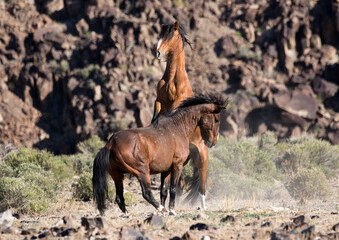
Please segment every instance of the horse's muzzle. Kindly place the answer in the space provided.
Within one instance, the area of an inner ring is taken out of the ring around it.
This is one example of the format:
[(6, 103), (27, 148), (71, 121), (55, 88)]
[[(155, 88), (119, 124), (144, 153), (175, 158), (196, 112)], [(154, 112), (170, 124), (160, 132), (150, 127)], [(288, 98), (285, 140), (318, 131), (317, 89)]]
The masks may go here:
[(217, 143), (212, 142), (209, 140), (205, 140), (204, 142), (207, 147), (210, 148), (214, 147), (216, 144)]

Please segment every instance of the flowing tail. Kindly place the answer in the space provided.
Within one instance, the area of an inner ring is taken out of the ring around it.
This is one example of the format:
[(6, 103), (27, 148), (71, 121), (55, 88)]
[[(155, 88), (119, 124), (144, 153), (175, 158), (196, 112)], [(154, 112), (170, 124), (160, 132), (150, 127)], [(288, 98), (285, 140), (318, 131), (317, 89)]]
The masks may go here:
[(185, 198), (185, 202), (190, 202), (191, 205), (194, 205), (197, 201), (199, 197), (199, 175), (198, 170), (194, 165), (194, 168), (193, 177), (189, 180), (188, 185), (189, 183), (189, 187), (187, 191), (189, 192), (187, 196)]
[(110, 151), (108, 148), (104, 147), (99, 151), (94, 160), (93, 167), (93, 179), (92, 177), (93, 190), (94, 200), (96, 201), (98, 210), (99, 210), (101, 215), (103, 215), (106, 208), (105, 204), (105, 200), (108, 195), (107, 174), (107, 172), (110, 167), (109, 157)]

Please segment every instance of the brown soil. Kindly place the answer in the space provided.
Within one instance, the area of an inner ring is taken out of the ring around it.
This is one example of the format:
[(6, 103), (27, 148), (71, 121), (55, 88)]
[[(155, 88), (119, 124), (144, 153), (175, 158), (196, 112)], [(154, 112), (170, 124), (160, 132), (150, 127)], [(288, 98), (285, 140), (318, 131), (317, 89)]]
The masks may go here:
[[(133, 193), (137, 199), (137, 203), (127, 207), (128, 215), (123, 214), (115, 204), (109, 203), (108, 209), (102, 218), (104, 227), (100, 229), (92, 225), (86, 230), (82, 224), (82, 218), (91, 219), (99, 217), (98, 212), (93, 202), (80, 202), (71, 199), (71, 188), (67, 196), (61, 197), (59, 202), (45, 215), (39, 216), (23, 215), (14, 221), (10, 230), (0, 235), (0, 239), (33, 239), (40, 236), (49, 239), (138, 239), (131, 232), (131, 228), (143, 235), (144, 239), (171, 239), (175, 237), (186, 239), (202, 239), (205, 235), (213, 239), (338, 239), (339, 235), (338, 229), (333, 229), (335, 224), (339, 223), (338, 204), (335, 199), (328, 202), (313, 202), (300, 206), (278, 207), (278, 202), (269, 204), (261, 202), (247, 201), (228, 203), (222, 200), (208, 198), (207, 203), (209, 210), (203, 211), (181, 204), (177, 204), (176, 209), (177, 216), (171, 216), (157, 212), (151, 205), (145, 202), (140, 193), (140, 189), (136, 181), (128, 179), (125, 182), (126, 191)], [(163, 225), (147, 224), (144, 220), (153, 214), (161, 216)], [(201, 222), (207, 225), (208, 230), (190, 230), (191, 226)], [(237, 205), (243, 207), (236, 210), (228, 209)], [(153, 192), (157, 198), (159, 191), (154, 188)], [(66, 216), (68, 220), (67, 224), (61, 219)], [(65, 230), (74, 228), (69, 233)], [(303, 216), (300, 221), (299, 216)]]

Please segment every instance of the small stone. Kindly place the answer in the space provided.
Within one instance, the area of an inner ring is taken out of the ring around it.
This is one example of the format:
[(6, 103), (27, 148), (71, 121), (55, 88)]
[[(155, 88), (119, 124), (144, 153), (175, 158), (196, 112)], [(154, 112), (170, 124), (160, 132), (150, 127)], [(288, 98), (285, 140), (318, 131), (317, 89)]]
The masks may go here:
[(63, 219), (63, 223), (68, 227), (66, 228), (72, 228), (74, 227), (75, 217), (71, 215), (67, 216), (65, 216), (61, 219)]
[(272, 223), (270, 222), (265, 222), (260, 226), (263, 227), (268, 227), (272, 226)]
[(163, 222), (162, 217), (153, 214), (153, 215), (150, 216), (143, 221), (146, 223), (152, 225), (163, 226)]
[(14, 218), (12, 215), (11, 211), (9, 209), (5, 211), (0, 213), (0, 226), (3, 232), (6, 229), (11, 227), (13, 222)]
[(191, 226), (190, 225), (190, 230), (194, 230), (196, 229), (200, 231), (201, 230), (207, 230), (209, 229), (208, 225), (207, 225), (203, 223), (199, 223), (195, 224)]
[(207, 215), (202, 212), (200, 212), (197, 216), (196, 218), (199, 219), (204, 219), (208, 218)]
[(122, 227), (120, 231), (120, 239), (127, 240), (131, 240), (140, 239), (140, 240), (144, 239), (144, 238), (143, 234), (139, 231), (131, 227), (125, 226), (126, 227)]
[(294, 224), (299, 225), (301, 225), (305, 223), (305, 216), (303, 215), (299, 215), (301, 216), (298, 216), (292, 219)]
[(227, 216), (221, 219), (220, 222), (235, 222), (235, 217), (231, 215), (227, 215)]
[(338, 223), (336, 224), (332, 227), (332, 229), (333, 231), (338, 232), (339, 232), (339, 223)]
[(87, 218), (83, 217), (82, 219), (81, 217), (81, 225), (85, 227), (86, 230), (92, 229), (96, 227), (99, 227), (97, 228), (102, 229), (104, 227), (104, 223), (103, 219), (99, 217), (97, 218)]
[(73, 228), (69, 228), (61, 232), (60, 236), (64, 237), (65, 236), (70, 236), (72, 232), (73, 233), (77, 231)]
[(197, 237), (194, 235), (189, 231), (188, 231), (185, 233), (184, 234), (181, 239), (184, 240), (197, 240)]
[(315, 226), (311, 226), (306, 229), (302, 231), (301, 232), (301, 239), (315, 239)]

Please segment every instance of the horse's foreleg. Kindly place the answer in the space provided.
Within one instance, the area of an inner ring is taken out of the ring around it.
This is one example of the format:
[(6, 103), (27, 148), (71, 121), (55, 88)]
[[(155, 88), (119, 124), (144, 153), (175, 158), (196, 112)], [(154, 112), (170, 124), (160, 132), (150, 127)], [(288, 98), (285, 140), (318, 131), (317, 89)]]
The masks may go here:
[(201, 204), (203, 209), (206, 209), (205, 197), (206, 195), (206, 182), (207, 178), (208, 158), (208, 147), (204, 144), (200, 144), (200, 145), (198, 148), (199, 152), (198, 159), (195, 161), (194, 162), (195, 167), (198, 169), (199, 179), (199, 194), (201, 198)]
[(121, 210), (123, 211), (121, 212), (127, 213), (127, 212), (124, 199), (123, 192), (123, 174), (118, 172), (112, 172), (111, 175), (114, 181), (116, 189), (116, 202)]
[(165, 206), (165, 202), (168, 194), (168, 188), (170, 180), (170, 171), (161, 173), (161, 184), (160, 191), (161, 205), (164, 206)]
[(139, 179), (138, 179), (141, 185), (142, 191), (142, 195), (146, 201), (147, 200), (150, 203), (157, 209), (160, 207), (159, 203), (155, 200), (151, 190), (151, 184), (150, 175), (143, 175), (143, 174), (139, 176)]
[(176, 188), (177, 188), (179, 180), (183, 167), (182, 165), (176, 165), (178, 166), (173, 166), (171, 174), (170, 191), (170, 196), (169, 207), (170, 213), (174, 213), (175, 214), (173, 210), (175, 205)]

